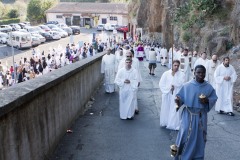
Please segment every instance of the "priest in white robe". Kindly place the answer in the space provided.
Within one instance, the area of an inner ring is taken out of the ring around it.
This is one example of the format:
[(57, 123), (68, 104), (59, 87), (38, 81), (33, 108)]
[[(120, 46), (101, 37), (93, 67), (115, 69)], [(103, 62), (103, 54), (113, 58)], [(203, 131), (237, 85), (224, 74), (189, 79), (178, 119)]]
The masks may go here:
[[(206, 52), (204, 52), (200, 55), (202, 56), (198, 58), (194, 64), (194, 68), (198, 65), (203, 65), (206, 69), (206, 65), (209, 60), (208, 61)], [(205, 78), (205, 80), (206, 80), (206, 79)]]
[(147, 44), (147, 46), (146, 44), (144, 48), (146, 59), (147, 62), (149, 59), (149, 52), (151, 48), (149, 44)]
[(187, 81), (191, 80), (192, 76), (191, 67), (191, 57), (188, 56), (188, 49), (184, 49), (183, 55), (181, 56), (180, 61), (181, 65), (180, 63), (180, 72), (181, 70), (184, 74), (184, 82), (189, 82)]
[(176, 111), (176, 105), (174, 100), (177, 94), (181, 88), (184, 82), (184, 75), (180, 70), (179, 72), (180, 61), (178, 60), (174, 60), (173, 63), (173, 69), (167, 70), (169, 71), (164, 72), (160, 80), (159, 85), (160, 89), (162, 93), (162, 101), (160, 115), (160, 126), (165, 126), (169, 129), (175, 130), (179, 130), (180, 122), (180, 113)]
[(214, 74), (214, 76), (216, 84), (216, 93), (218, 97), (218, 99), (216, 103), (215, 110), (221, 114), (225, 113), (226, 114), (232, 116), (234, 116), (233, 111), (233, 85), (235, 81), (236, 83), (237, 76), (236, 72), (233, 66), (231, 65), (230, 64), (230, 58), (228, 57), (224, 57), (223, 62), (222, 64), (218, 66)]
[(216, 89), (216, 85), (214, 77), (214, 73), (216, 69), (220, 64), (220, 60), (219, 62), (217, 55), (215, 53), (213, 56), (212, 54), (212, 59), (207, 62), (206, 67), (206, 80), (212, 85), (214, 89)]
[(137, 70), (132, 67), (131, 68), (132, 63), (132, 59), (126, 59), (125, 62), (125, 67), (121, 68), (117, 73), (116, 77), (115, 82), (119, 87), (119, 102), (120, 118), (123, 119), (133, 119), (135, 111), (135, 102), (134, 98), (138, 87)]
[(107, 54), (103, 56), (101, 66), (101, 73), (104, 73), (105, 92), (108, 93), (112, 93), (114, 92), (115, 84), (114, 86), (115, 74), (115, 55), (111, 54), (111, 49), (107, 49)]
[[(132, 58), (132, 68), (136, 69), (138, 74), (137, 73), (138, 86), (140, 86), (140, 82), (142, 81), (142, 77), (140, 72), (139, 61), (138, 59), (134, 57), (133, 53), (130, 51), (129, 50), (126, 54), (126, 57), (122, 59), (120, 63), (119, 62), (118, 70), (119, 70), (124, 67), (125, 67), (125, 60), (130, 58), (131, 60)], [(135, 103), (135, 106), (136, 114), (140, 113), (139, 112), (137, 100), (137, 92), (136, 90), (134, 99)]]
[(160, 51), (160, 58), (161, 64), (162, 66), (166, 66), (166, 65), (168, 62), (168, 54), (167, 50), (163, 45), (163, 47)]

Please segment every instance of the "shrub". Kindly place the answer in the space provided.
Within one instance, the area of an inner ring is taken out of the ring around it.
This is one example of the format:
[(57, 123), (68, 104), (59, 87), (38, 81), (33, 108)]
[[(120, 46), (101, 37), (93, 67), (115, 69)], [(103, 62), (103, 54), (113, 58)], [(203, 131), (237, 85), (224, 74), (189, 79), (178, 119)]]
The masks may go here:
[(183, 36), (182, 38), (184, 42), (189, 42), (192, 36), (190, 32), (185, 32), (184, 31)]
[(15, 23), (19, 23), (20, 21), (20, 19), (18, 18), (13, 18), (11, 19), (6, 19), (0, 20), (0, 25), (5, 25), (3, 24), (7, 25), (5, 24)]

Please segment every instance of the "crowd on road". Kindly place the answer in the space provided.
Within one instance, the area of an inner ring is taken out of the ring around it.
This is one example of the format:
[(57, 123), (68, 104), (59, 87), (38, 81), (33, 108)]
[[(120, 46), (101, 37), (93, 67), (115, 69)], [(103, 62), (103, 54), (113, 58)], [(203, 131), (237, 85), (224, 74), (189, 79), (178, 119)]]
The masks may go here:
[(104, 75), (105, 90), (108, 95), (116, 91), (115, 84), (119, 87), (119, 103), (120, 119), (125, 120), (130, 120), (134, 119), (135, 114), (139, 114), (137, 99), (137, 93), (140, 83), (145, 83), (142, 79), (139, 66), (142, 61), (149, 63), (148, 67), (150, 76), (154, 76), (157, 65), (170, 68), (160, 76), (159, 86), (162, 93), (162, 100), (160, 110), (160, 126), (169, 129), (178, 131), (177, 139), (175, 144), (171, 146), (172, 154), (176, 160), (181, 159), (204, 159), (204, 150), (206, 141), (207, 129), (207, 113), (214, 107), (218, 114), (225, 114), (234, 117), (232, 101), (233, 91), (233, 85), (237, 78), (236, 72), (234, 68), (230, 63), (230, 58), (226, 56), (221, 63), (216, 54), (211, 55), (211, 59), (207, 59), (207, 52), (198, 53), (195, 51), (191, 51), (187, 48), (178, 48), (174, 46), (168, 50), (163, 46), (141, 42), (139, 43), (129, 43), (117, 46), (113, 55), (110, 49), (107, 50), (107, 54), (103, 56), (102, 61), (101, 71)]

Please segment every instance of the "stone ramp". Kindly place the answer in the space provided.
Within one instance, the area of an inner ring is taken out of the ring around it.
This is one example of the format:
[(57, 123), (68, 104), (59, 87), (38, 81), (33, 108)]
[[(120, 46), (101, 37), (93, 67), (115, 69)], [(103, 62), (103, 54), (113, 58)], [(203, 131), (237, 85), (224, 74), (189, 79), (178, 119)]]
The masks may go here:
[[(49, 159), (54, 160), (173, 160), (170, 156), (169, 146), (175, 142), (177, 132), (175, 131), (168, 130), (159, 126), (159, 114), (161, 99), (161, 93), (158, 85), (161, 74), (168, 68), (157, 65), (155, 76), (149, 75), (148, 64), (147, 62), (141, 62), (140, 64), (143, 81), (140, 86), (138, 93), (138, 103), (140, 114), (135, 116), (133, 120), (121, 120), (119, 117), (119, 106), (118, 92), (111, 94), (105, 94), (104, 87), (102, 84), (94, 96), (95, 100), (94, 104), (88, 109), (84, 115), (79, 117), (73, 125), (74, 126), (69, 127), (74, 133), (67, 133), (59, 144), (55, 152)], [(209, 114), (208, 131), (208, 141), (206, 147), (206, 160), (237, 160), (240, 156), (240, 148), (239, 144), (240, 138), (240, 116), (237, 112), (235, 117), (231, 117), (217, 114), (213, 109)]]
[(158, 85), (161, 73), (167, 68), (158, 66), (156, 70), (156, 75), (152, 76), (148, 74), (148, 62), (141, 62), (141, 71), (143, 79), (138, 92), (138, 104), (140, 113), (134, 117), (134, 120), (121, 120), (119, 117), (119, 97), (118, 92), (111, 94), (105, 94), (103, 84), (99, 89), (94, 97), (96, 102), (93, 105), (84, 115), (79, 117), (71, 128), (74, 133), (66, 133), (55, 152), (50, 159), (55, 160), (149, 160), (157, 160), (162, 159), (166, 160), (171, 159), (169, 150), (169, 146), (172, 142), (170, 140), (170, 131), (159, 127), (159, 115), (160, 91)]

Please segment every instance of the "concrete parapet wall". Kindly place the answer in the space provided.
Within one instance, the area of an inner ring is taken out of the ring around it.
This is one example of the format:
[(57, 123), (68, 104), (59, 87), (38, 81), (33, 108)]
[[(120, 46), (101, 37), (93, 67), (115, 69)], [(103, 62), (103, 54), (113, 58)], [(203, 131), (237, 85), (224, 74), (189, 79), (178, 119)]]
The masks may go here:
[(84, 105), (87, 103), (94, 91), (99, 85), (103, 79), (103, 77), (100, 72), (101, 64), (101, 59), (103, 52), (93, 57), (72, 64), (27, 82), (16, 85), (0, 92), (0, 160), (43, 160), (48, 159), (49, 154), (55, 149), (59, 141), (73, 121), (84, 111)]

